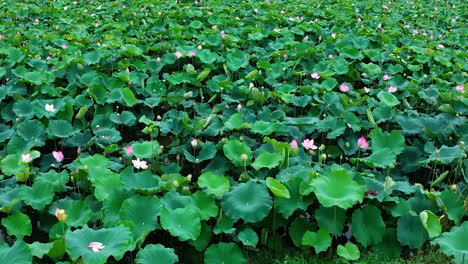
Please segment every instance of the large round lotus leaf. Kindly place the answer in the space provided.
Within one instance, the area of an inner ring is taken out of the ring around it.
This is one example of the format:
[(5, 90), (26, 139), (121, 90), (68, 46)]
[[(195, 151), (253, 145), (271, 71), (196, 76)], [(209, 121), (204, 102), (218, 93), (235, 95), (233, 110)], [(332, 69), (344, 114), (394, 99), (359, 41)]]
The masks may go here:
[(236, 186), (229, 192), (224, 195), (221, 204), (226, 215), (235, 220), (241, 218), (246, 222), (259, 222), (268, 215), (272, 207), (272, 200), (265, 185), (259, 184), (253, 181), (248, 181), (250, 182), (240, 184)]
[(362, 161), (367, 165), (371, 167), (375, 167), (384, 168), (390, 165), (395, 163), (397, 155), (403, 152), (406, 145), (405, 143), (405, 139), (400, 131), (393, 130), (391, 133), (383, 132), (381, 128), (375, 128), (369, 135), (372, 140), (371, 145), (372, 154), (368, 157), (359, 159), (355, 159)]
[(316, 232), (306, 231), (303, 236), (302, 241), (302, 245), (307, 246), (313, 246), (317, 254), (323, 251), (326, 251), (331, 245), (332, 239), (329, 232), (325, 229), (320, 229)]
[(468, 221), (464, 221), (460, 226), (455, 226), (451, 228), (450, 232), (445, 232), (439, 237), (434, 240), (433, 243), (439, 245), (441, 251), (445, 254), (450, 256), (451, 255), (455, 257), (455, 262), (459, 264), (464, 264), (467, 262), (468, 252), (467, 233), (468, 235)]
[(8, 176), (13, 175), (24, 172), (24, 170), (28, 165), (21, 163), (21, 154), (9, 154), (1, 160), (0, 164), (0, 168), (3, 174), (4, 174)]
[[(75, 260), (81, 257), (86, 264), (104, 264), (110, 256), (114, 256), (116, 259), (120, 259), (127, 250), (132, 241), (130, 231), (126, 228), (122, 226), (119, 226), (111, 228), (104, 228), (97, 230), (91, 229), (85, 225), (82, 229), (78, 229), (72, 232), (71, 231), (67, 231), (65, 238), (67, 252), (72, 259)], [(92, 242), (98, 242), (103, 244), (104, 248), (97, 252), (92, 251), (88, 246)]]
[(201, 148), (201, 150), (197, 150), (197, 154), (196, 155), (192, 155), (188, 150), (184, 149), (183, 152), (186, 159), (190, 162), (196, 163), (200, 163), (204, 161), (209, 160), (215, 157), (217, 151), (216, 146), (216, 145), (210, 142), (205, 142), (205, 143)]
[(53, 244), (52, 247), (47, 254), (50, 258), (55, 259), (55, 260), (60, 259), (65, 255), (66, 251), (65, 241), (62, 237), (62, 239), (58, 239), (53, 241), (52, 244)]
[(383, 236), (385, 232), (385, 223), (384, 223), (379, 209), (373, 205), (367, 205), (362, 208), (355, 210), (352, 216), (352, 222), (351, 226), (353, 235), (359, 243), (360, 242), (365, 248), (369, 245), (376, 244), (382, 241)]
[(232, 233), (237, 229), (233, 227), (234, 223), (238, 220), (234, 220), (226, 216), (222, 216), (220, 220), (218, 220), (214, 229), (213, 228), (213, 233), (216, 234), (225, 233), (230, 234)]
[(110, 115), (110, 120), (115, 123), (118, 124), (123, 124), (128, 126), (132, 126), (135, 124), (136, 120), (136, 119), (135, 115), (131, 112), (127, 111), (123, 111), (122, 113), (118, 114), (119, 113), (114, 113)]
[(430, 210), (426, 210), (422, 212), (421, 212), (419, 216), (424, 227), (427, 231), (430, 238), (433, 238), (439, 236), (442, 231), (442, 227), (439, 220), (437, 216), (433, 214)]
[(360, 252), (358, 247), (354, 244), (350, 242), (348, 242), (344, 245), (346, 246), (338, 245), (337, 250), (337, 254), (342, 257), (348, 260), (356, 260), (360, 258)]
[(203, 251), (209, 244), (211, 240), (212, 235), (212, 231), (209, 226), (206, 222), (202, 222), (200, 236), (195, 240), (189, 240), (188, 243), (194, 247), (198, 251)]
[(94, 195), (99, 201), (103, 201), (107, 199), (109, 195), (113, 190), (118, 189), (122, 187), (121, 179), (120, 178), (120, 174), (112, 172), (111, 170), (107, 169), (103, 170), (101, 170), (99, 176), (98, 176), (92, 181), (94, 188), (95, 186)]
[(401, 251), (401, 247), (399, 242), (397, 239), (397, 232), (395, 228), (387, 228), (385, 232), (384, 236), (382, 240), (379, 244), (375, 245), (372, 246), (373, 252), (382, 255), (387, 258), (395, 259), (399, 257), (400, 257)]
[(258, 240), (259, 239), (257, 234), (253, 229), (249, 228), (243, 228), (237, 235), (238, 239), (243, 243), (243, 245), (256, 247)]
[(183, 208), (190, 205), (191, 207), (193, 204), (193, 200), (191, 196), (184, 196), (177, 192), (173, 191), (169, 192), (167, 192), (162, 199), (163, 205), (166, 209), (174, 210), (179, 208)]
[(282, 216), (286, 219), (290, 217), (297, 209), (306, 210), (309, 205), (314, 201), (312, 195), (305, 196), (300, 194), (299, 191), (300, 185), (302, 180), (298, 178), (294, 178), (286, 182), (286, 185), (290, 191), (290, 198), (276, 197), (274, 200), (274, 206)]
[(37, 120), (25, 120), (25, 121), (19, 124), (17, 128), (17, 131), (20, 136), (24, 139), (28, 141), (32, 141), (35, 142), (36, 147), (44, 144), (45, 136), (45, 128), (43, 124), (39, 121)]
[(204, 259), (205, 264), (218, 264), (222, 263), (225, 264), (240, 264), (247, 263), (246, 259), (245, 259), (241, 250), (235, 243), (224, 243), (223, 242), (216, 244), (212, 244), (205, 252), (205, 261)]
[(345, 210), (336, 206), (330, 207), (326, 207), (320, 206), (320, 208), (315, 211), (315, 218), (320, 228), (326, 229), (331, 233), (335, 235), (341, 234), (344, 226), (345, 220)]
[(202, 220), (207, 220), (212, 217), (214, 217), (218, 215), (218, 207), (213, 197), (208, 195), (201, 191), (197, 191), (196, 193), (192, 194), (192, 198), (195, 205), (199, 210), (200, 218)]
[(28, 236), (31, 235), (32, 231), (32, 226), (31, 221), (27, 215), (22, 213), (18, 210), (11, 215), (1, 220), (1, 224), (6, 228), (8, 235), (15, 235), (18, 240), (22, 240), (24, 236)]
[(206, 191), (210, 194), (212, 194), (218, 196), (224, 193), (229, 191), (230, 184), (228, 178), (224, 176), (214, 174), (211, 172), (205, 172), (199, 177), (197, 182), (201, 189), (206, 187)]
[(72, 135), (76, 132), (70, 123), (64, 120), (51, 120), (49, 123), (48, 127), (48, 131), (51, 135), (62, 138), (71, 136)]
[(55, 212), (55, 208), (60, 208), (65, 210), (67, 215), (65, 222), (68, 226), (77, 227), (82, 226), (87, 224), (92, 217), (92, 212), (88, 205), (85, 201), (81, 200), (70, 200), (67, 205), (63, 205), (58, 202), (57, 207), (51, 209)]
[(55, 191), (58, 192), (63, 191), (66, 189), (66, 185), (69, 181), (70, 177), (67, 170), (64, 170), (59, 173), (54, 170), (50, 169), (47, 173), (40, 173), (36, 176), (35, 181), (37, 182), (41, 182), (49, 184), (53, 186)]
[(271, 169), (280, 165), (280, 164), (283, 160), (284, 159), (282, 154), (278, 153), (272, 153), (264, 151), (255, 159), (255, 160), (251, 167), (253, 167), (257, 170), (261, 169), (262, 168), (266, 168)]
[(29, 249), (30, 249), (32, 255), (36, 257), (41, 258), (51, 250), (53, 246), (53, 243), (45, 243), (35, 242), (31, 244), (28, 244)]
[(427, 232), (423, 226), (419, 217), (420, 216), (413, 216), (407, 215), (399, 218), (397, 225), (397, 236), (399, 241), (401, 245), (408, 246), (413, 249), (420, 248), (428, 238)]
[(130, 192), (123, 189), (114, 189), (109, 195), (107, 199), (103, 201), (103, 205), (102, 209), (104, 216), (104, 227), (109, 227), (116, 226), (120, 219), (120, 213), (121, 207), (123, 203), (126, 199), (130, 197)]
[(131, 221), (134, 225), (135, 228), (132, 230), (133, 236), (135, 240), (143, 240), (148, 233), (152, 231), (158, 227), (157, 218), (160, 213), (161, 201), (155, 196), (143, 196), (136, 194), (131, 197), (123, 202), (121, 207), (120, 214), (120, 219), (123, 221)]
[(266, 184), (267, 186), (273, 194), (279, 197), (285, 198), (288, 199), (290, 198), (290, 194), (286, 186), (285, 186), (277, 180), (271, 177), (267, 177), (266, 180)]
[(198, 209), (191, 206), (183, 208), (178, 208), (173, 210), (165, 208), (162, 209), (160, 218), (161, 226), (165, 229), (169, 231), (172, 236), (178, 237), (180, 241), (195, 240), (199, 237), (201, 230), (200, 216), (199, 215)]
[(437, 199), (437, 201), (440, 205), (441, 207), (446, 213), (449, 219), (454, 221), (458, 223), (460, 221), (464, 214), (464, 204), (462, 200), (458, 194), (450, 190), (444, 190), (440, 195), (440, 199)]
[(0, 243), (0, 263), (5, 264), (31, 264), (33, 260), (32, 255), (26, 243), (21, 240), (17, 240), (13, 246), (9, 247), (7, 243), (3, 242)]
[(36, 210), (40, 210), (44, 209), (44, 207), (52, 202), (54, 195), (54, 189), (52, 185), (46, 183), (40, 182), (36, 182), (30, 187), (23, 184), (19, 192), (19, 196), (25, 203), (29, 205)]
[(172, 264), (178, 262), (178, 257), (172, 248), (167, 248), (160, 244), (151, 244), (153, 245), (148, 245), (144, 248), (139, 251), (136, 257), (136, 264), (152, 264), (156, 263), (165, 264)]
[(326, 207), (337, 206), (346, 209), (351, 207), (358, 202), (362, 202), (365, 191), (365, 186), (363, 186), (354, 181), (350, 172), (342, 169), (334, 169), (326, 175), (322, 175), (312, 181), (311, 186), (320, 203)]
[(230, 140), (224, 144), (223, 149), (224, 153), (229, 160), (236, 166), (240, 167), (241, 166), (248, 165), (251, 163), (252, 157), (252, 151), (248, 145), (244, 142), (242, 142), (236, 139), (232, 140)]
[(16, 102), (13, 106), (13, 111), (19, 118), (28, 119), (32, 118), (34, 115), (34, 108), (30, 101), (25, 99), (20, 99), (20, 100)]
[(156, 193), (159, 189), (159, 180), (158, 176), (153, 175), (150, 170), (145, 170), (139, 173), (135, 173), (132, 167), (128, 167), (121, 172), (121, 178), (124, 189), (135, 190), (144, 194), (151, 194)]
[(310, 222), (303, 218), (296, 218), (291, 224), (289, 228), (289, 235), (291, 238), (293, 242), (297, 247), (301, 247), (302, 245), (302, 238), (304, 234), (307, 230), (313, 230), (317, 227), (311, 222)]
[(0, 143), (8, 139), (14, 134), (14, 130), (10, 129), (9, 127), (2, 124), (0, 124)]
[(136, 143), (132, 144), (133, 153), (137, 158), (144, 159), (150, 159), (156, 156), (159, 150), (160, 144), (156, 141), (145, 141), (141, 143)]

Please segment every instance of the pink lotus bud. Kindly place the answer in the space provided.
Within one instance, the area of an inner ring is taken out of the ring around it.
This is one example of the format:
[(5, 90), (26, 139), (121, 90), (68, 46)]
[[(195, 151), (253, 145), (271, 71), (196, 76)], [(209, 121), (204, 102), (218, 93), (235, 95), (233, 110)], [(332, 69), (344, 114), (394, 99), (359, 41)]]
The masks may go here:
[(60, 46), (63, 48), (61, 49), (67, 49), (68, 47), (68, 46), (64, 44), (65, 45)]
[(180, 58), (184, 55), (179, 51), (177, 51), (176, 53), (175, 51), (175, 56), (178, 58)]
[(397, 91), (397, 87), (393, 86), (389, 86), (387, 89), (387, 90), (389, 93), (393, 93)]
[(456, 88), (457, 91), (462, 92), (464, 91), (464, 85), (457, 85)]
[(387, 74), (386, 74), (383, 76), (383, 80), (389, 80), (390, 78), (391, 77)]
[(189, 54), (190, 57), (196, 56), (196, 52), (194, 51), (190, 51)]
[(191, 142), (192, 147), (196, 147), (198, 145), (198, 141), (195, 139), (194, 138)]
[(239, 103), (237, 106), (237, 110), (240, 111), (242, 109), (242, 105)]
[(133, 150), (131, 146), (126, 146), (125, 148), (125, 152), (128, 156), (132, 156), (133, 154)]
[(359, 138), (357, 143), (359, 147), (365, 149), (369, 147), (369, 143), (367, 142), (366, 138), (362, 136), (362, 137)]
[(343, 84), (340, 85), (340, 91), (344, 92), (348, 92), (350, 88), (348, 85), (343, 83)]
[(59, 161), (59, 163), (63, 161), (64, 157), (64, 154), (60, 151), (56, 152), (58, 151), (53, 151), (52, 153), (54, 158), (55, 158), (58, 163)]
[(293, 149), (297, 149), (298, 148), (298, 144), (296, 140), (297, 139), (293, 139), (290, 143), (290, 145)]

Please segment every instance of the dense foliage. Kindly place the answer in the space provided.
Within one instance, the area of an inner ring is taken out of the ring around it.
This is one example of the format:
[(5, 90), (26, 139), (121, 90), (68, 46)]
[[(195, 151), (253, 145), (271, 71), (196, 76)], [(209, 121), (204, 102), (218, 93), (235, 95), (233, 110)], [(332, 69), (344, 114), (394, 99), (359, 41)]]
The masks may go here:
[(435, 1), (329, 1), (164, 1), (158, 0), (78, 1), (14, 0), (0, 2), (0, 211), (1, 222), (0, 263), (156, 263), (196, 263), (201, 257), (207, 264), (246, 263), (249, 252), (286, 243), (318, 253), (332, 251), (345, 260), (358, 260), (361, 252), (369, 250), (393, 259), (408, 251), (432, 244), (459, 263), (468, 263), (468, 221), (468, 162), (465, 144), (468, 140), (468, 96), (466, 82), (466, 29), (463, 14), (468, 2), (459, 0)]

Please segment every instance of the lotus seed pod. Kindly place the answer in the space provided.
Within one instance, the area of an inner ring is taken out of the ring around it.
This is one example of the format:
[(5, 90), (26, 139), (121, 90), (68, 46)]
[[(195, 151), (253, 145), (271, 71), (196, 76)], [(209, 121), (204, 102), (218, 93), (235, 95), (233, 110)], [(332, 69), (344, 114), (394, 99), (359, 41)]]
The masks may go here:
[(240, 155), (240, 159), (244, 162), (246, 162), (248, 158), (247, 154), (244, 153)]
[(176, 181), (176, 180), (172, 182), (173, 186), (175, 187), (179, 187), (179, 185), (180, 185), (178, 181)]
[(320, 154), (322, 155), (320, 156), (322, 160), (326, 160), (327, 159), (327, 155), (323, 153), (324, 154)]
[(190, 183), (192, 179), (192, 174), (190, 174), (186, 176), (187, 179)]
[(455, 192), (457, 189), (457, 185), (456, 184), (452, 184), (451, 186), (450, 184), (450, 189)]

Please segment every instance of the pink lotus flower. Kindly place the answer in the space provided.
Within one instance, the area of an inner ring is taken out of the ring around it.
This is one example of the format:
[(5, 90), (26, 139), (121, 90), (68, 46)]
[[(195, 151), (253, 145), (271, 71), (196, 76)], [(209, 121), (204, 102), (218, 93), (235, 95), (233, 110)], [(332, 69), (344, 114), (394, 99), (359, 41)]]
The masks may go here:
[(106, 247), (101, 243), (99, 242), (90, 242), (88, 245), (89, 248), (94, 252), (98, 252)]
[(311, 77), (314, 79), (319, 79), (320, 77), (320, 75), (316, 72), (315, 72), (311, 74)]
[(126, 146), (125, 148), (125, 152), (128, 156), (132, 156), (133, 154), (133, 150), (131, 146)]
[(196, 52), (195, 51), (191, 51), (189, 54), (190, 57), (196, 56)]
[(59, 163), (63, 161), (64, 157), (64, 154), (60, 151), (53, 151), (52, 153), (54, 158), (55, 158), (58, 163), (59, 161)]
[(294, 21), (294, 18), (293, 17), (289, 17), (288, 20), (290, 21)]
[(329, 59), (333, 59), (334, 57), (335, 56), (331, 54), (329, 55), (328, 56)]
[(389, 93), (393, 93), (397, 91), (397, 87), (393, 86), (389, 86), (387, 89), (387, 90)]
[(383, 5), (382, 4), (382, 8), (387, 9), (388, 7), (389, 6)]
[(413, 34), (418, 34), (418, 30), (414, 29), (413, 28), (413, 32), (412, 30)]
[(358, 18), (357, 21), (360, 22), (363, 20), (360, 18)]
[(454, 18), (450, 20), (452, 21), (450, 22), (455, 23), (456, 21), (456, 19)]
[(175, 55), (177, 58), (181, 58), (183, 56), (182, 52), (178, 51), (176, 53), (175, 51)]
[(54, 112), (57, 110), (55, 109), (53, 104), (46, 104), (45, 106), (45, 110), (49, 112)]
[(286, 53), (284, 53), (283, 56), (286, 60), (288, 58), (288, 54)]
[(198, 145), (198, 141), (195, 139), (194, 138), (191, 142), (192, 147), (196, 147)]
[(306, 36), (302, 39), (305, 41), (307, 41), (309, 38), (309, 36)]
[(285, 11), (283, 10), (280, 11), (281, 14), (285, 14)]
[(456, 88), (457, 91), (462, 92), (464, 91), (464, 85), (457, 85)]
[(65, 45), (60, 46), (63, 48), (61, 49), (67, 49), (68, 47), (68, 46), (64, 44)]
[(429, 38), (432, 40), (434, 39), (434, 36), (432, 35), (431, 34)]
[(36, 19), (34, 20), (37, 24), (40, 20), (36, 18)]
[(386, 73), (383, 77), (383, 81), (384, 79), (385, 81), (390, 79), (390, 76), (387, 74)]
[(259, 9), (254, 9), (254, 12), (257, 13), (259, 12)]
[(140, 162), (140, 160), (138, 157), (137, 160), (132, 160), (133, 166), (137, 169), (147, 169), (148, 167), (148, 165), (146, 161), (142, 160)]
[(0, 39), (1, 41), (4, 37), (5, 36), (0, 34)]
[(444, 47), (444, 45), (442, 44), (438, 44), (437, 47), (439, 49), (443, 49)]
[(21, 155), (22, 161), (22, 162), (26, 163), (30, 163), (28, 162), (32, 161), (32, 158), (30, 153), (25, 153), (27, 154), (23, 154)]
[(237, 106), (237, 110), (240, 111), (242, 109), (242, 105), (239, 103)]
[(410, 25), (406, 25), (403, 27), (407, 28), (410, 28)]
[(343, 83), (342, 85), (341, 83), (339, 90), (340, 88), (340, 91), (344, 92), (348, 92), (350, 88), (348, 85)]
[(367, 141), (365, 137), (361, 136), (358, 140), (357, 144), (358, 144), (359, 147), (365, 149), (369, 147), (369, 143)]
[(308, 149), (312, 149), (313, 150), (319, 148), (315, 145), (314, 144), (314, 139), (303, 139), (305, 140), (301, 143), (304, 148), (308, 150)]
[(294, 149), (298, 149), (298, 144), (296, 140), (297, 139), (293, 139), (290, 143), (290, 146)]

